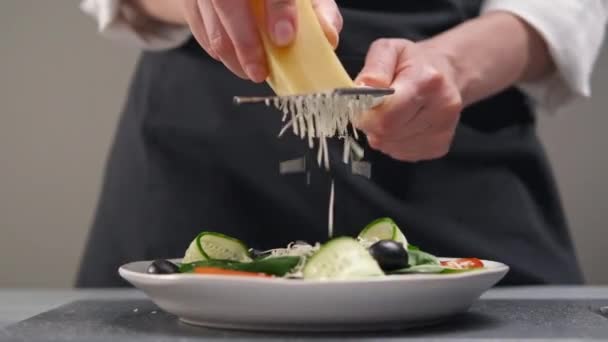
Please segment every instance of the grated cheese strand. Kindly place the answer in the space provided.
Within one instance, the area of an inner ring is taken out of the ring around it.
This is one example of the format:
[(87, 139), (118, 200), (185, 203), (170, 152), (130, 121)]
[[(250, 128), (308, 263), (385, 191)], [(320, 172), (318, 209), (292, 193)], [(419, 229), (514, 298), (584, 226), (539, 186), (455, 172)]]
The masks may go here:
[(332, 178), (331, 187), (329, 200), (328, 221), (328, 237), (330, 240), (333, 236), (334, 230), (333, 224), (334, 226), (334, 202), (335, 192), (334, 185), (334, 181)]
[(263, 252), (265, 253), (270, 252), (270, 256), (266, 258), (272, 257), (291, 256), (300, 256), (300, 262), (284, 277), (289, 277), (302, 278), (302, 270), (305, 265), (307, 261), (315, 252), (319, 250), (321, 246), (319, 242), (314, 245), (306, 244), (295, 243), (293, 242), (288, 244), (286, 248), (278, 248)]

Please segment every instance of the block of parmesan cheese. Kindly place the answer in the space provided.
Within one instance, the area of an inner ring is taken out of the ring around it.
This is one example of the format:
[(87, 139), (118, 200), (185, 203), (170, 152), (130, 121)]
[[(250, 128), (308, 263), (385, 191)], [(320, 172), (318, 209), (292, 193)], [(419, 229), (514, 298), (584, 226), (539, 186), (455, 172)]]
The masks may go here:
[(273, 44), (267, 33), (265, 13), (265, 0), (252, 0), (252, 5), (261, 34), (268, 61), (270, 75), (267, 82), (276, 94), (282, 96), (286, 95), (303, 94), (326, 91), (336, 88), (353, 87), (354, 83), (337, 57), (319, 22), (310, 0), (296, 0), (299, 25), (295, 39), (289, 46), (279, 47)]

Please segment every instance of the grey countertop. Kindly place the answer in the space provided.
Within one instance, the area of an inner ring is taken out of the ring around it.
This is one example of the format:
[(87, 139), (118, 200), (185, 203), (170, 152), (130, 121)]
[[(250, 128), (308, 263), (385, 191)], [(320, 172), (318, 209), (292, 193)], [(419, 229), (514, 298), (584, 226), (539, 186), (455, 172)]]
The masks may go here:
[(84, 290), (62, 289), (0, 289), (0, 328), (20, 321), (49, 310), (76, 300), (85, 299), (141, 299), (146, 297), (140, 291), (134, 290), (125, 290), (121, 289), (115, 290)]
[[(0, 329), (41, 313), (78, 300), (121, 300), (130, 301), (147, 299), (144, 294), (136, 290), (127, 289), (111, 290), (73, 290), (27, 289), (0, 289)], [(544, 287), (495, 288), (483, 295), (480, 302), (505, 301), (530, 300), (598, 300), (604, 303), (608, 302), (608, 287)], [(608, 319), (606, 319), (606, 326), (608, 329)], [(608, 334), (605, 339), (608, 340)]]

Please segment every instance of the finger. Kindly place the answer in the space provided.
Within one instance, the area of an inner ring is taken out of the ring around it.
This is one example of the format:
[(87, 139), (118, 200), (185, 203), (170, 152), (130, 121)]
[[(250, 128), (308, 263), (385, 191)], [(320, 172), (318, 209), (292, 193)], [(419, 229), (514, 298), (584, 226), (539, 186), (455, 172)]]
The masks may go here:
[(393, 82), (397, 67), (403, 51), (401, 44), (398, 44), (396, 40), (388, 39), (380, 39), (373, 42), (367, 54), (364, 67), (355, 80), (356, 83), (364, 85), (384, 88), (390, 86)]
[[(399, 127), (401, 139), (419, 135), (426, 132), (432, 132), (436, 133), (448, 130), (452, 130), (457, 124), (462, 106), (462, 101), (459, 93), (452, 90), (453, 88), (448, 86), (443, 75), (431, 68), (422, 68), (415, 81), (417, 85), (419, 97), (426, 99), (423, 107), (409, 120)], [(399, 76), (397, 82), (411, 82), (412, 77), (409, 77), (406, 73)]]
[(441, 106), (446, 100), (445, 92), (451, 88), (446, 86), (445, 77), (433, 68), (426, 65), (415, 56), (410, 56), (411, 60), (407, 59), (400, 61), (396, 71), (397, 75), (391, 85), (395, 90), (395, 95), (386, 99), (382, 105), (376, 108), (371, 112), (362, 116), (363, 127), (370, 132), (378, 135), (380, 139), (390, 140), (401, 139), (419, 134), (433, 127), (437, 129), (446, 128), (446, 124), (451, 123), (451, 117), (447, 116), (443, 118), (436, 115), (437, 110), (442, 110)]
[[(295, 0), (266, 0), (266, 22), (268, 31), (273, 43), (279, 46), (287, 46), (292, 42), (296, 35), (298, 24), (297, 8)], [(217, 0), (221, 2), (225, 0)]]
[(198, 0), (182, 0), (182, 9), (187, 21), (191, 31), (193, 35), (197, 41), (206, 52), (214, 59), (218, 59), (217, 55), (213, 51), (210, 46), (205, 27), (202, 18), (201, 11), (199, 7)]
[(236, 75), (244, 79), (248, 79), (247, 75), (242, 68), (235, 51), (234, 47), (217, 14), (211, 0), (199, 0), (199, 6), (203, 18), (203, 22), (208, 36), (210, 46), (213, 51), (227, 68)]
[(339, 35), (343, 27), (343, 18), (335, 1), (336, 0), (313, 0), (313, 6), (323, 30), (330, 43), (335, 49), (339, 43)]
[(251, 7), (248, 0), (212, 0), (218, 18), (228, 36), (239, 63), (241, 67), (252, 81), (257, 82), (262, 82), (267, 78), (268, 74), (263, 46)]
[(459, 94), (449, 95), (448, 94), (442, 95), (440, 94), (428, 102), (423, 109), (401, 128), (403, 138), (415, 136), (425, 133), (430, 134), (453, 130), (458, 123), (462, 107), (462, 101)]
[[(395, 75), (401, 52), (395, 40), (387, 39), (380, 39), (372, 43), (368, 52), (363, 69), (355, 80), (357, 84), (365, 86), (371, 86), (385, 88), (391, 86)], [(385, 116), (386, 112), (385, 100), (380, 105), (365, 113), (363, 113), (357, 122), (357, 127), (369, 134), (375, 134), (381, 136), (386, 135), (391, 128), (391, 122)], [(407, 95), (408, 89), (401, 89), (401, 93), (396, 93), (394, 96), (402, 97)], [(410, 92), (414, 91), (411, 88)]]
[(379, 106), (372, 109), (362, 114), (356, 124), (358, 128), (368, 134), (373, 134), (384, 140), (395, 140), (394, 136), (400, 136), (404, 127), (406, 127), (411, 118), (416, 116), (424, 106), (425, 98), (419, 96), (417, 87), (412, 83), (405, 83), (397, 85), (392, 84), (396, 91), (393, 100), (387, 100)]

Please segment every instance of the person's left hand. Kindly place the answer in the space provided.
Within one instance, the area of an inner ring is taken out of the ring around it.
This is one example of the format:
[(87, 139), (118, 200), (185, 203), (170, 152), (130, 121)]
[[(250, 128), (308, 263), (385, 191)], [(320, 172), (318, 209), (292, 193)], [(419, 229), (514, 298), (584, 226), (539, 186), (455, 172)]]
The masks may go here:
[(364, 68), (356, 79), (357, 84), (376, 87), (391, 87), (395, 89), (395, 94), (386, 98), (382, 104), (363, 114), (356, 126), (366, 133), (369, 145), (397, 160), (413, 162), (440, 158), (448, 153), (459, 119), (463, 105), (460, 91), (455, 80), (455, 71), (448, 58), (423, 44), (401, 39), (381, 39), (374, 42), (369, 50)]

